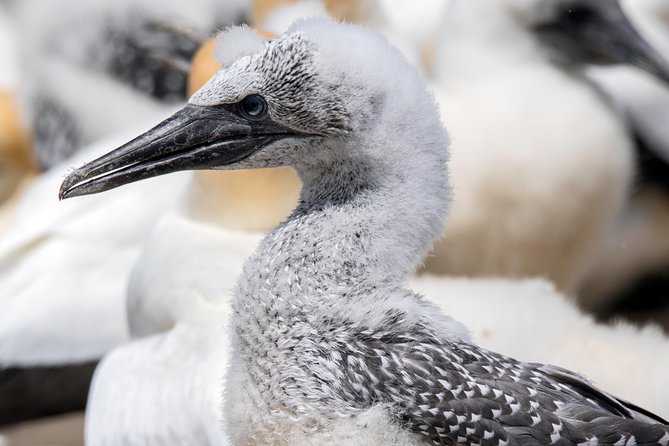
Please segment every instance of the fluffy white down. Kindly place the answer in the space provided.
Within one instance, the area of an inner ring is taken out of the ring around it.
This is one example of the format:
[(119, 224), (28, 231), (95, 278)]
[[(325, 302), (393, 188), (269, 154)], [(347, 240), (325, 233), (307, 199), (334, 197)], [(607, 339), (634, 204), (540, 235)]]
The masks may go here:
[(179, 212), (172, 212), (161, 220), (144, 248), (140, 259), (133, 271), (128, 300), (128, 314), (133, 340), (112, 350), (103, 359), (95, 374), (87, 407), (85, 433), (87, 445), (154, 445), (195, 444), (226, 445), (221, 419), (223, 377), (227, 369), (229, 346), (227, 323), (231, 312), (228, 300), (243, 261), (252, 253), (261, 235), (228, 231), (195, 221)]
[[(443, 46), (437, 61), (441, 78), (436, 85), (436, 96), (452, 140), (450, 169), (454, 192), (454, 201), (445, 226), (444, 237), (436, 243), (433, 255), (425, 261), (428, 271), (458, 275), (482, 275), (520, 277), (547, 275), (564, 291), (572, 292), (584, 276), (606, 231), (622, 207), (632, 174), (632, 147), (618, 116), (603, 97), (586, 82), (553, 66), (533, 41), (513, 22), (507, 23), (503, 11), (493, 11), (488, 30), (483, 20), (476, 27), (465, 19), (472, 19), (468, 7), (485, 6), (460, 1), (451, 3), (468, 14), (451, 18), (441, 37)], [(491, 43), (491, 36), (504, 35), (505, 39)]]
[(669, 384), (669, 340), (658, 327), (647, 326), (643, 330), (621, 322), (610, 326), (595, 323), (591, 317), (581, 313), (547, 281), (540, 279), (529, 279), (518, 281), (506, 279), (492, 279), (443, 278), (425, 276), (410, 278), (410, 286), (441, 307), (443, 311), (466, 325), (471, 331), (474, 342), (484, 347), (524, 361), (545, 363), (561, 366), (584, 374), (599, 387), (617, 396), (624, 398), (665, 418), (669, 417), (669, 400), (664, 390)]
[(169, 176), (119, 189), (103, 196), (94, 196), (60, 203), (57, 198), (57, 190), (64, 174), (72, 164), (99, 156), (139, 133), (135, 130), (103, 141), (83, 150), (77, 158), (38, 177), (22, 197), (0, 242), (0, 365), (58, 364), (90, 360), (99, 357), (112, 347), (128, 339), (124, 305), (129, 272), (140, 251), (140, 247), (162, 213), (176, 204), (176, 191), (184, 188), (189, 174)]

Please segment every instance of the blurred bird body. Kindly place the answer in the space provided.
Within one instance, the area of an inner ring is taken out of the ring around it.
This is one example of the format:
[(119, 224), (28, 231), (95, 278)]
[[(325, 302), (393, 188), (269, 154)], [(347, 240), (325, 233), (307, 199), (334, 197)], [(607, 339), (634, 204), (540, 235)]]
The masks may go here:
[(437, 97), (453, 139), (451, 170), (455, 193), (453, 209), (442, 238), (426, 261), (427, 271), (470, 276), (547, 277), (564, 292), (573, 293), (584, 278), (605, 236), (621, 210), (632, 180), (634, 159), (632, 143), (619, 114), (582, 73), (582, 63), (596, 43), (584, 38), (555, 37), (558, 27), (571, 20), (571, 6), (575, 11), (588, 8), (603, 16), (621, 15), (615, 2), (551, 2), (489, 1), (469, 2), (455, 0), (447, 12), (436, 63), (438, 72)]
[(243, 259), (252, 253), (261, 235), (228, 231), (176, 213), (164, 218), (144, 248), (140, 260), (133, 269), (127, 310), (133, 339), (130, 343), (117, 347), (104, 357), (95, 374), (86, 415), (86, 443), (92, 445), (147, 444), (227, 444), (221, 426), (221, 383), (228, 363), (229, 345), (227, 321), (231, 311), (229, 300), (231, 289), (241, 269)]
[[(635, 138), (637, 153), (635, 184), (624, 212), (610, 232), (593, 269), (580, 292), (580, 300), (585, 308), (604, 318), (627, 317), (642, 323), (654, 321), (669, 329), (668, 293), (669, 287), (669, 168), (669, 84), (631, 67), (598, 67), (590, 70), (589, 74), (604, 90), (626, 118), (626, 124)], [(669, 62), (669, 3), (653, 0), (625, 1), (626, 10), (643, 34), (665, 59)]]
[[(129, 339), (124, 302), (130, 270), (140, 254), (140, 247), (164, 211), (176, 205), (179, 191), (186, 187), (189, 175), (177, 176), (142, 185), (141, 192), (126, 190), (100, 199), (84, 200), (61, 207), (52, 192), (67, 171), (66, 166), (59, 166), (38, 176), (18, 199), (0, 240), (0, 376), (5, 369), (24, 370), (26, 379), (34, 372), (46, 368), (61, 368), (65, 374), (68, 368), (96, 362), (105, 352)], [(33, 398), (23, 394), (21, 379), (0, 380), (0, 406), (9, 410), (0, 414), (0, 420), (15, 419), (22, 398)], [(102, 153), (135, 133), (129, 132), (101, 142), (81, 151), (73, 161)], [(46, 397), (37, 395), (25, 417), (58, 413), (58, 403), (46, 412), (41, 412), (39, 399)], [(90, 379), (82, 376), (80, 392), (73, 396), (83, 409)], [(68, 388), (55, 378), (54, 384), (49, 390), (53, 397)]]

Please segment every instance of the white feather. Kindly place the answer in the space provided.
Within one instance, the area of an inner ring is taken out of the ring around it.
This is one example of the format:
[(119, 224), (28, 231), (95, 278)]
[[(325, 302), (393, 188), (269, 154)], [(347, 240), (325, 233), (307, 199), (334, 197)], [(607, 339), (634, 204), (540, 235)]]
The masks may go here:
[(227, 323), (230, 315), (229, 295), (244, 259), (253, 251), (261, 236), (228, 231), (195, 221), (179, 213), (164, 217), (143, 251), (141, 258), (133, 272), (128, 310), (134, 339), (107, 354), (96, 371), (86, 412), (86, 443), (92, 445), (147, 444), (227, 444), (221, 425), (222, 386), (228, 360), (229, 346)]

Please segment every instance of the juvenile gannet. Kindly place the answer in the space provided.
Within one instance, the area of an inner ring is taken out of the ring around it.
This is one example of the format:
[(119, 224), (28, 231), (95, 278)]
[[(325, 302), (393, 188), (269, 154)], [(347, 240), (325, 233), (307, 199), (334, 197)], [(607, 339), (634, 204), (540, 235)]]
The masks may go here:
[(226, 426), (233, 444), (530, 444), (669, 444), (669, 427), (656, 416), (604, 393), (578, 374), (551, 366), (516, 361), (472, 345), (465, 328), (401, 285), (407, 273), (416, 266), (440, 232), (450, 196), (446, 168), (448, 140), (435, 104), (417, 72), (380, 37), (356, 26), (314, 20), (300, 22), (265, 46), (260, 53), (244, 57), (222, 70), (190, 99), (186, 107), (145, 134), (71, 173), (61, 185), (60, 198), (91, 194), (150, 177), (186, 169), (211, 168), (228, 169), (293, 166), (303, 182), (300, 203), (288, 219), (268, 234), (245, 266), (233, 298), (233, 354), (226, 382)]
[(587, 271), (604, 234), (618, 214), (627, 195), (633, 169), (633, 147), (619, 116), (601, 92), (581, 73), (587, 62), (610, 63), (627, 62), (659, 75), (668, 71), (628, 22), (617, 1), (577, 0), (452, 0), (445, 17), (436, 62), (438, 74), (437, 96), (453, 137), (451, 168), (456, 198), (442, 238), (426, 261), (427, 271), (460, 275), (483, 275), (521, 277), (546, 276), (563, 291), (573, 293)]
[[(256, 169), (245, 171), (198, 171), (177, 212), (162, 218), (134, 269), (127, 306), (133, 342), (118, 347), (106, 355), (96, 372), (87, 406), (86, 421), (86, 444), (126, 444), (130, 438), (144, 444), (191, 442), (221, 442), (224, 437), (218, 422), (221, 402), (218, 387), (227, 363), (226, 325), (220, 322), (229, 318), (227, 297), (243, 256), (252, 252), (262, 231), (278, 222), (277, 204), (283, 210), (293, 195), (292, 175), (279, 169)], [(412, 279), (412, 284), (443, 309), (458, 315), (485, 345), (522, 357), (581, 367), (595, 379), (622, 394), (633, 396), (660, 413), (669, 413), (669, 407), (655, 390), (669, 372), (669, 363), (656, 358), (669, 357), (669, 342), (661, 334), (651, 331), (642, 332), (626, 326), (597, 326), (586, 316), (580, 314), (547, 284), (540, 281), (472, 280), (421, 277)], [(196, 55), (188, 81), (194, 92), (221, 66), (212, 57), (214, 40), (210, 40)], [(252, 32), (225, 32), (218, 38), (219, 58), (230, 61), (240, 56), (230, 48), (241, 48), (258, 39)], [(542, 325), (534, 315), (549, 308), (556, 328), (568, 328), (572, 336), (545, 329), (531, 341), (521, 335)], [(628, 378), (632, 361), (656, 361), (654, 370), (647, 372), (644, 383), (630, 383)], [(608, 352), (620, 357), (620, 367), (613, 370), (608, 366), (607, 353), (593, 356), (592, 351)], [(514, 321), (494, 317), (506, 308), (514, 308)], [(492, 313), (489, 318), (480, 313), (486, 309)], [(173, 364), (190, 364), (182, 368)]]
[[(669, 329), (669, 230), (669, 126), (669, 77), (663, 82), (640, 70), (629, 67), (598, 67), (590, 70), (589, 74), (604, 90), (621, 110), (634, 137), (637, 153), (636, 174), (632, 192), (622, 215), (609, 233), (605, 243), (579, 293), (579, 301), (584, 308), (602, 318), (624, 317), (643, 323), (654, 321)], [(651, 0), (633, 1), (629, 0), (622, 4), (639, 30), (665, 59), (669, 61), (669, 2)]]
[[(231, 313), (229, 298), (243, 261), (252, 253), (264, 232), (274, 226), (294, 208), (300, 186), (291, 168), (238, 171), (195, 172), (190, 186), (176, 210), (163, 217), (143, 250), (139, 261), (133, 268), (126, 307), (132, 341), (115, 348), (104, 357), (95, 373), (86, 410), (85, 438), (88, 445), (149, 444), (222, 444), (226, 440), (220, 424), (223, 401), (219, 390), (228, 364), (228, 332), (226, 323)], [(222, 64), (228, 65), (243, 56), (245, 51), (262, 49), (263, 41), (249, 29), (231, 29), (203, 46), (194, 57), (188, 83), (192, 92), (200, 88)], [(263, 20), (273, 31), (291, 17), (307, 14), (348, 16), (354, 19), (357, 15), (340, 3), (323, 4), (317, 1), (289, 3), (285, 1), (253, 2), (251, 10), (256, 20)], [(266, 9), (284, 4), (277, 13)], [(215, 51), (218, 61), (212, 57)]]

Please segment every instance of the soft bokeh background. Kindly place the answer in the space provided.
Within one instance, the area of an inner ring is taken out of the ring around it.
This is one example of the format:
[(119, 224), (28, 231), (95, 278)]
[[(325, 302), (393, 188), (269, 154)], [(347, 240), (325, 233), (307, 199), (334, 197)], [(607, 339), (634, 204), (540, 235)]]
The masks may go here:
[[(167, 343), (183, 320), (203, 322), (206, 312), (182, 296), (225, 295), (243, 260), (265, 230), (281, 219), (292, 206), (299, 183), (290, 171), (243, 173), (184, 173), (129, 186), (102, 195), (58, 202), (57, 190), (66, 172), (125, 142), (178, 109), (217, 66), (209, 37), (228, 25), (245, 23), (268, 35), (282, 32), (297, 16), (329, 16), (366, 25), (386, 36), (422, 74), (440, 105), (453, 145), (454, 206), (443, 238), (410, 284), (470, 327), (475, 338), (486, 346), (525, 360), (553, 362), (585, 373), (605, 388), (669, 418), (669, 135), (669, 81), (623, 64), (589, 64), (572, 53), (573, 60), (558, 60), (533, 39), (534, 0), (471, 0), (473, 13), (459, 0), (361, 0), (331, 1), (227, 0), (166, 1), (0, 0), (0, 445), (83, 445), (84, 409), (94, 369), (107, 353), (105, 378), (121, 401), (126, 381), (136, 373), (122, 355), (123, 347), (141, 339)], [(622, 0), (626, 15), (652, 48), (660, 66), (669, 56), (669, 6), (666, 0)], [(169, 244), (184, 237), (195, 223), (205, 226), (182, 251)], [(533, 13), (503, 21), (507, 3)], [(196, 275), (166, 274), (174, 264), (191, 266)], [(194, 351), (207, 342), (192, 342)]]

